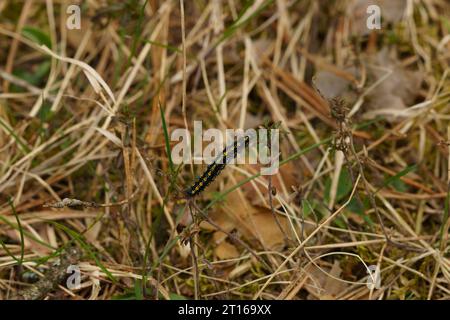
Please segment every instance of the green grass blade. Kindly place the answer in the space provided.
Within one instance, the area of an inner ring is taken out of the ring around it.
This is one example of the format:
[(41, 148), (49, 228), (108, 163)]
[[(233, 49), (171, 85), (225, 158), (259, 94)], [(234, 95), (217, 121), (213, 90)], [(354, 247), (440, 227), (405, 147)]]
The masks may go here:
[(117, 281), (113, 275), (111, 273), (101, 262), (97, 257), (95, 253), (91, 250), (90, 246), (83, 240), (83, 237), (76, 232), (69, 228), (57, 222), (48, 220), (48, 222), (52, 224), (59, 229), (65, 232), (80, 244), (80, 245), (89, 255), (94, 260), (97, 265), (108, 277), (113, 283), (117, 283)]
[(247, 3), (242, 10), (237, 18), (233, 22), (230, 26), (225, 29), (222, 35), (217, 41), (214, 45), (214, 47), (215, 47), (224, 41), (229, 38), (240, 28), (246, 24), (252, 19), (257, 16), (267, 7), (275, 1), (273, 0), (267, 0), (253, 13), (248, 17), (246, 19), (242, 20), (241, 19), (253, 3)]
[(171, 156), (171, 152), (169, 135), (166, 122), (165, 119), (164, 111), (161, 105), (162, 104), (159, 104), (161, 117), (163, 130), (164, 134), (165, 144), (166, 152), (168, 156), (169, 162), (170, 172), (173, 173), (174, 171), (174, 166), (173, 161)]
[(381, 189), (386, 187), (399, 180), (400, 180), (400, 178), (406, 175), (411, 172), (416, 170), (418, 166), (419, 165), (416, 164), (409, 166), (399, 172), (393, 176), (390, 177), (386, 179), (385, 180), (382, 187), (379, 188), (375, 193), (375, 194), (379, 192)]
[(23, 262), (24, 256), (24, 235), (22, 226), (14, 205), (13, 201), (10, 197), (9, 202), (9, 204), (16, 219), (17, 224), (20, 236), (20, 242), (21, 252), (20, 259), (18, 262), (20, 266)]
[(30, 151), (29, 147), (19, 138), (9, 126), (5, 123), (4, 123), (2, 118), (0, 118), (0, 124), (8, 134), (12, 136), (24, 154), (28, 154)]
[[(28, 232), (22, 229), (23, 234), (28, 238), (50, 249), (54, 250), (57, 249), (53, 247), (47, 243), (35, 237), (35, 236)], [(0, 220), (4, 222), (6, 224), (10, 226), (10, 227), (19, 231), (19, 227), (10, 222), (9, 220), (2, 216), (0, 216)]]

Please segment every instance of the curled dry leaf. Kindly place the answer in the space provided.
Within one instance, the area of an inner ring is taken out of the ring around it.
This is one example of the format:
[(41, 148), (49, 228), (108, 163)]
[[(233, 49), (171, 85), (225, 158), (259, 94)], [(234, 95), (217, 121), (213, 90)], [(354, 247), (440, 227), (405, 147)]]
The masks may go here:
[[(376, 87), (368, 96), (364, 108), (366, 112), (364, 118), (372, 118), (378, 115), (383, 115), (393, 120), (399, 111), (406, 109), (409, 106), (413, 105), (418, 95), (423, 79), (423, 75), (421, 72), (408, 70), (403, 67), (397, 57), (390, 54), (387, 49), (383, 49), (374, 56), (370, 57), (369, 61), (384, 68), (390, 69), (392, 73)], [(372, 68), (371, 74), (375, 81), (377, 81), (386, 75), (387, 71), (377, 68)]]
[[(419, 91), (423, 80), (423, 76), (421, 72), (408, 70), (403, 66), (396, 56), (391, 54), (387, 49), (383, 49), (376, 54), (366, 56), (362, 59), (367, 67), (368, 80), (360, 94), (366, 94), (362, 107), (362, 111), (364, 118), (370, 119), (380, 115), (384, 116), (391, 121), (395, 120), (397, 116), (402, 114), (407, 107), (413, 105), (418, 96)], [(357, 101), (359, 94), (356, 89), (351, 86), (351, 82), (339, 76), (328, 71), (318, 71), (313, 79), (314, 87), (327, 99), (332, 99), (339, 96), (351, 106)], [(349, 67), (345, 70), (352, 74), (357, 78), (360, 78), (355, 67)], [(373, 85), (372, 90), (366, 92), (366, 90)]]
[[(285, 238), (285, 234), (291, 235), (290, 227), (286, 218), (278, 215), (278, 219), (284, 231), (281, 231), (270, 209), (265, 207), (252, 205), (249, 199), (254, 197), (246, 193), (244, 194), (241, 190), (236, 190), (227, 195), (227, 197), (217, 211), (212, 211), (209, 216), (211, 220), (227, 233), (237, 229), (238, 234), (246, 240), (255, 241), (259, 242), (263, 248), (270, 249), (276, 249), (284, 246)], [(223, 243), (226, 236), (222, 231), (217, 231), (213, 236), (213, 241)], [(215, 230), (217, 229), (206, 221), (203, 221), (200, 226), (204, 229), (209, 230)], [(262, 194), (268, 194), (266, 189)]]

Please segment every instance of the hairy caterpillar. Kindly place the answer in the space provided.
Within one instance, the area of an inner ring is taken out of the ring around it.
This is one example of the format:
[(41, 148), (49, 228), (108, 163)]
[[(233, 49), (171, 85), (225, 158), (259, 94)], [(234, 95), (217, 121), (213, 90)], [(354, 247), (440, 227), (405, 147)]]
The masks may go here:
[(209, 165), (204, 173), (198, 178), (196, 180), (192, 186), (185, 191), (186, 197), (193, 197), (201, 193), (209, 184), (215, 180), (215, 179), (230, 161), (233, 160), (241, 149), (249, 144), (250, 138), (249, 136), (246, 136), (239, 141), (235, 141), (233, 145), (226, 147), (220, 155)]

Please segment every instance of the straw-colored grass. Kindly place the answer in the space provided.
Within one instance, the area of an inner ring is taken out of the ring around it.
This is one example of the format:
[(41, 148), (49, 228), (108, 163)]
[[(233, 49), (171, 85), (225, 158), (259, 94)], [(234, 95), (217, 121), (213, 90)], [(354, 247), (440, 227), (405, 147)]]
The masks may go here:
[[(449, 256), (450, 142), (450, 6), (445, 0), (365, 1), (260, 0), (194, 1), (170, 0), (82, 1), (80, 31), (66, 28), (68, 1), (8, 1), (0, 1), (0, 299), (450, 299), (450, 263)], [(253, 128), (268, 122), (280, 123), (280, 170), (276, 176), (261, 176), (259, 165), (234, 165), (227, 167), (203, 193), (183, 203), (183, 192), (207, 166), (196, 164), (173, 165), (167, 153), (175, 144), (168, 139), (175, 128), (188, 128), (192, 133), (194, 120), (202, 120), (204, 129)], [(373, 2), (382, 7), (382, 29), (368, 31), (366, 7)], [(81, 273), (81, 288), (67, 288), (68, 266), (77, 266)], [(367, 271), (378, 268), (381, 282), (377, 287), (366, 285), (377, 279)]]

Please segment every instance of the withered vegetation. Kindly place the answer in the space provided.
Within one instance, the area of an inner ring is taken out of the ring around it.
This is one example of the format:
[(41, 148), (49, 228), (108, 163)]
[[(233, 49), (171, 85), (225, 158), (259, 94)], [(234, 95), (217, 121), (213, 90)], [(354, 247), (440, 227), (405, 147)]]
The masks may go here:
[[(197, 1), (169, 0), (82, 1), (80, 30), (66, 28), (70, 14), (62, 1), (2, 0), (0, 10), (0, 299), (441, 299), (450, 299), (450, 262), (449, 258), (450, 140), (450, 2), (443, 0), (402, 1), (320, 1), (313, 0)], [(188, 199), (183, 192), (207, 166), (172, 163), (170, 133), (177, 128), (193, 129), (193, 120), (203, 120), (203, 128), (254, 128), (266, 123), (280, 123), (280, 171), (275, 176), (260, 176), (260, 165), (230, 165), (199, 194)], [(366, 6), (375, 2), (382, 8), (382, 29), (368, 30)], [(81, 273), (81, 287), (67, 288), (67, 266), (76, 265)]]

